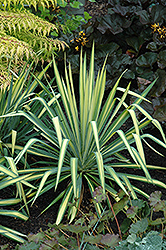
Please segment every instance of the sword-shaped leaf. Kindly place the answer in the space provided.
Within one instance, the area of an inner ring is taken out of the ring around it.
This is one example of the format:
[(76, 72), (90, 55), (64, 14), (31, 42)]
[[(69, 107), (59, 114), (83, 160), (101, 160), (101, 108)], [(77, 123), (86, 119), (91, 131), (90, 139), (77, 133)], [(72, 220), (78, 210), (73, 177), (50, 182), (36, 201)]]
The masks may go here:
[(63, 163), (66, 152), (66, 151), (69, 141), (68, 139), (63, 139), (61, 148), (60, 149), (59, 159), (58, 164), (57, 179), (56, 177), (55, 191), (57, 187), (57, 184), (58, 186), (60, 176)]
[(122, 189), (127, 195), (129, 195), (124, 186), (119, 178), (117, 174), (113, 168), (109, 166), (105, 166), (106, 171), (112, 176), (115, 181)]
[(71, 195), (73, 192), (73, 186), (74, 185), (70, 184), (62, 201), (59, 209), (56, 221), (57, 226), (61, 221), (66, 210), (68, 206), (68, 203), (70, 199)]
[(71, 175), (73, 187), (74, 195), (75, 198), (78, 198), (77, 193), (77, 172), (78, 162), (78, 158), (71, 158), (70, 161), (71, 171)]

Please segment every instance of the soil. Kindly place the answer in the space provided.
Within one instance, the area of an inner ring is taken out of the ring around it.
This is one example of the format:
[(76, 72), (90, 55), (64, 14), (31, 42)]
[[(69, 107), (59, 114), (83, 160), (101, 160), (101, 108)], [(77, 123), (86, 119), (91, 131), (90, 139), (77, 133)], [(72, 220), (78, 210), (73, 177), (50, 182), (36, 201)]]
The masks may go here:
[[(59, 192), (63, 190), (65, 183), (59, 186), (59, 190), (55, 193), (53, 189), (46, 193), (40, 196), (36, 201), (32, 207), (29, 206), (30, 212), (30, 217), (27, 222), (14, 218), (10, 217), (0, 216), (0, 223), (4, 226), (11, 228), (25, 234), (40, 232), (39, 231), (41, 227), (45, 231), (48, 227), (48, 223), (55, 224), (56, 217), (58, 210), (59, 204), (57, 203), (50, 207), (46, 212), (41, 215), (40, 214), (50, 203), (58, 194)], [(155, 165), (157, 166), (166, 167), (166, 162), (165, 157), (159, 155), (153, 151), (146, 145), (144, 145), (145, 152), (147, 164)], [(136, 181), (130, 182), (144, 191), (149, 194), (159, 189), (163, 193), (162, 198), (166, 199), (166, 190), (157, 186)], [(165, 183), (166, 175), (166, 171), (160, 170), (150, 170), (151, 177), (155, 179), (159, 180)], [(88, 189), (86, 189), (82, 205), (82, 211), (86, 212), (91, 203), (90, 199), (90, 195)], [(9, 249), (14, 249), (14, 247), (17, 243), (11, 240), (0, 235), (0, 246), (4, 244), (9, 244)], [(142, 170), (137, 170), (131, 169), (127, 171), (124, 169), (116, 169), (117, 173), (118, 171), (122, 172), (124, 171), (131, 174), (135, 174), (144, 175)], [(160, 134), (157, 129), (153, 128), (153, 129), (149, 128), (148, 131), (144, 131), (144, 133), (148, 133), (152, 134), (161, 140)], [(161, 153), (166, 156), (166, 149), (160, 147), (153, 142), (149, 142), (151, 146), (152, 146)], [(10, 189), (6, 189), (6, 191), (0, 191), (0, 197), (7, 198), (9, 194), (10, 194), (14, 191)], [(120, 224), (124, 220), (123, 214), (120, 213), (117, 217)], [(131, 125), (129, 120), (127, 123), (122, 126), (124, 131)], [(127, 157), (129, 156), (126, 150), (123, 154)], [(115, 229), (116, 234), (116, 224), (111, 226)], [(17, 206), (13, 208), (17, 210)], [(144, 198), (140, 196), (139, 198)]]
[[(31, 232), (34, 233), (38, 232), (41, 227), (43, 231), (48, 228), (48, 223), (54, 224), (58, 210), (59, 204), (57, 203), (55, 204), (44, 213), (41, 216), (40, 214), (50, 203), (57, 195), (57, 191), (56, 194), (53, 189), (38, 198), (35, 203), (30, 209), (30, 219), (26, 222), (21, 221), (21, 220), (3, 216), (0, 216), (0, 224), (18, 231), (26, 235)], [(87, 2), (85, 9), (94, 17), (106, 14), (107, 12), (107, 1), (96, 1), (96, 3)], [(153, 151), (146, 145), (144, 145), (147, 163), (148, 164), (166, 167), (166, 162), (165, 157), (159, 155)], [(166, 193), (165, 189), (157, 187), (153, 185), (140, 182), (133, 181), (132, 184), (133, 184), (145, 191), (149, 194), (156, 190), (162, 191), (163, 199), (166, 199)], [(160, 170), (154, 170), (156, 171), (151, 170), (150, 173), (152, 177), (165, 183), (166, 175), (166, 171)], [(0, 235), (0, 245), (9, 244), (9, 249), (13, 249), (17, 243)], [(90, 199), (88, 189), (85, 195), (83, 202), (83, 207), (90, 205)], [(153, 128), (149, 128), (147, 132), (152, 134), (158, 138), (162, 138), (157, 130)], [(6, 192), (0, 190), (0, 197), (4, 198), (8, 197), (9, 192), (11, 194), (13, 190), (7, 189)], [(150, 144), (158, 150), (164, 155), (166, 155), (166, 150), (161, 147), (156, 146), (155, 142)], [(140, 174), (144, 175), (141, 170), (135, 170), (131, 169), (129, 173)], [(130, 122), (123, 125), (124, 130), (131, 125)], [(63, 183), (58, 189), (59, 193), (63, 187)], [(125, 171), (122, 169), (116, 169), (116, 171)], [(124, 152), (127, 156), (129, 153)], [(120, 220), (122, 218), (117, 218)]]

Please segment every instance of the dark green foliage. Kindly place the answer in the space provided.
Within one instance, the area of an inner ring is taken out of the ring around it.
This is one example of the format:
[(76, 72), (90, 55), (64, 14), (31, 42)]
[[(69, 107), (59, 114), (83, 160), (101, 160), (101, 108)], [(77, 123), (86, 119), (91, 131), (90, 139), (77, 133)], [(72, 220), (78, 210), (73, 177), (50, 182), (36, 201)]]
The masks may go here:
[[(86, 47), (87, 52), (92, 41), (95, 40), (96, 48), (96, 70), (99, 68), (103, 61), (103, 57), (108, 53), (107, 70), (108, 79), (107, 80), (107, 87), (113, 86), (120, 72), (123, 72), (127, 67), (129, 70), (123, 77), (127, 79), (136, 79), (139, 93), (143, 91), (151, 81), (158, 77), (157, 81), (149, 96), (153, 104), (143, 104), (143, 107), (150, 112), (152, 116), (160, 121), (166, 120), (166, 75), (165, 71), (166, 67), (166, 36), (165, 38), (166, 30), (166, 5), (164, 1), (144, 1), (146, 0), (134, 1), (112, 0), (107, 4), (108, 10), (107, 15), (99, 17), (92, 23), (86, 25), (85, 33), (89, 41)], [(71, 43), (71, 49), (69, 52), (68, 60), (74, 61), (73, 69), (77, 73), (78, 69), (77, 54), (73, 52)]]

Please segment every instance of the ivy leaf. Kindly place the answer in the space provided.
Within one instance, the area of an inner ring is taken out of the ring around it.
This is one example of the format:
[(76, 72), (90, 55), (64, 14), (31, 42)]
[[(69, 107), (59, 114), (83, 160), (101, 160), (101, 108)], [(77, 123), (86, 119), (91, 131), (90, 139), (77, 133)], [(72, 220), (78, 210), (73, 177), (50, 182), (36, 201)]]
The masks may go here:
[(132, 234), (128, 236), (126, 240), (127, 240), (127, 242), (131, 244), (135, 243), (135, 242), (137, 238), (136, 234)]
[(74, 225), (65, 225), (61, 227), (63, 230), (78, 234), (78, 233), (82, 233), (86, 231), (88, 231), (89, 227), (88, 229), (88, 226)]
[(91, 244), (96, 244), (100, 243), (102, 239), (102, 235), (100, 234), (96, 235), (97, 236), (89, 235), (91, 236), (85, 235), (84, 240), (84, 242), (87, 242)]
[(137, 206), (133, 207), (135, 206), (131, 206), (127, 211), (126, 214), (128, 218), (134, 218), (136, 215), (138, 211), (138, 207)]
[(119, 235), (105, 234), (107, 235), (104, 235), (102, 236), (101, 243), (107, 246), (113, 247), (117, 246), (119, 241), (120, 241)]
[(149, 198), (150, 204), (152, 206), (153, 206), (157, 204), (157, 203), (161, 201), (162, 192), (160, 191), (156, 191), (152, 193), (151, 194)]
[(40, 249), (41, 250), (48, 250), (48, 248), (53, 249), (58, 249), (59, 248), (58, 241), (56, 239), (52, 238), (51, 240), (47, 240), (42, 243), (44, 244), (41, 244)]
[(145, 207), (145, 202), (143, 200), (137, 199), (136, 200), (132, 200), (132, 204), (135, 208), (135, 206), (139, 207), (137, 208), (140, 209), (144, 207)]
[(35, 244), (40, 243), (38, 242), (44, 238), (44, 233), (42, 232), (35, 234), (30, 233), (28, 236), (28, 241), (30, 242), (34, 242), (37, 243)]
[(19, 246), (19, 250), (36, 250), (40, 248), (40, 243), (36, 244), (35, 242), (29, 242), (31, 243), (26, 243), (23, 245)]
[(143, 219), (139, 221), (136, 221), (138, 222), (132, 224), (130, 229), (129, 232), (131, 234), (143, 233), (145, 230), (146, 232), (146, 230), (148, 226), (148, 221), (146, 217), (145, 219)]

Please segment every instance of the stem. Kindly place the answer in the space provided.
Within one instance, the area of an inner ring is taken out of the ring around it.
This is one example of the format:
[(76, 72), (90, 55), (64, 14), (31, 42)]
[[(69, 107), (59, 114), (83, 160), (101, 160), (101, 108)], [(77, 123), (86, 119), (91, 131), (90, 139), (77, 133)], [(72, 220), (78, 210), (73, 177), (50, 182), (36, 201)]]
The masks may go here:
[[(70, 236), (63, 231), (63, 230), (59, 228), (59, 232), (60, 231), (66, 236), (69, 238), (72, 237)], [(74, 238), (74, 237), (73, 236), (73, 238)]]
[(108, 193), (106, 194), (111, 207), (112, 212), (114, 216), (118, 229), (120, 238), (122, 241), (122, 236), (119, 224), (117, 218), (113, 209), (113, 207), (110, 199), (108, 195)]
[(114, 233), (111, 227), (109, 228), (107, 224), (105, 222), (104, 224), (106, 228), (110, 234), (114, 234)]
[(164, 235), (163, 229), (164, 231), (164, 225), (165, 224), (161, 223), (162, 228), (161, 232), (162, 234), (162, 240)]
[(77, 234), (77, 239), (78, 249), (80, 250), (80, 243), (79, 238), (77, 233), (76, 236)]
[(63, 248), (63, 249), (68, 250), (68, 249), (59, 243), (57, 244)]

